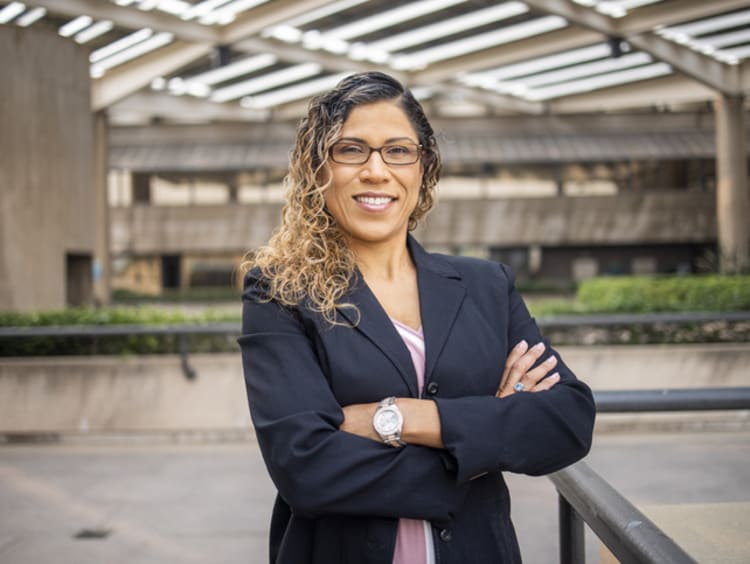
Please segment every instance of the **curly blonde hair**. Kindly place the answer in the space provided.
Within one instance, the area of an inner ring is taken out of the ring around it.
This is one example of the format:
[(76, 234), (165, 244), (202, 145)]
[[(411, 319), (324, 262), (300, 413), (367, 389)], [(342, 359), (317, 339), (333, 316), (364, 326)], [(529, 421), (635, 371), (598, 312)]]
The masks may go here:
[(282, 211), (281, 223), (266, 246), (259, 248), (251, 259), (243, 263), (243, 270), (257, 268), (267, 285), (267, 298), (286, 306), (297, 306), (304, 302), (332, 325), (340, 324), (336, 318), (336, 308), (358, 308), (342, 301), (351, 283), (356, 270), (355, 258), (346, 243), (342, 232), (325, 205), (325, 192), (331, 184), (328, 161), (330, 148), (338, 139), (344, 123), (354, 107), (386, 100), (399, 104), (417, 133), (422, 152), (423, 177), (417, 204), (409, 218), (408, 227), (412, 231), (433, 207), (436, 187), (440, 175), (441, 161), (433, 130), (420, 105), (411, 92), (390, 76), (376, 71), (351, 75), (343, 79), (334, 89), (311, 100), (307, 115), (300, 123), (291, 155), (289, 172), (284, 181), (286, 188), (286, 202)]

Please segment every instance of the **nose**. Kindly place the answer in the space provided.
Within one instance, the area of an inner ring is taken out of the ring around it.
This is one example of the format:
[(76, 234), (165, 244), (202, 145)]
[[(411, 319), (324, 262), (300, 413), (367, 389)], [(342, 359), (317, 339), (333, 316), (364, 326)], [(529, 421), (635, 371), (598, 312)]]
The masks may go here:
[(362, 166), (360, 173), (360, 175), (363, 181), (378, 182), (386, 178), (390, 174), (390, 170), (382, 158), (382, 156), (379, 151), (372, 151), (367, 161)]

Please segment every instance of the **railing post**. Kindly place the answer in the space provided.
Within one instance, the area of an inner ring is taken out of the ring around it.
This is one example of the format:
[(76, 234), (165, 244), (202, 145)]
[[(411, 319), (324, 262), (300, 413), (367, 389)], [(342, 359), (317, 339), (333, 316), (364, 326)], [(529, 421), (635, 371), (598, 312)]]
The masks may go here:
[(196, 372), (189, 364), (188, 358), (187, 335), (181, 332), (178, 336), (178, 344), (182, 370), (187, 380), (193, 380), (196, 376)]
[(581, 517), (562, 495), (558, 492), (560, 564), (585, 564), (585, 550), (584, 523)]
[[(576, 564), (584, 562), (584, 548), (582, 524), (576, 525), (573, 519), (583, 520), (607, 547), (618, 561), (624, 564), (697, 564), (695, 560), (584, 462), (580, 461), (549, 476), (559, 494), (570, 507), (570, 515), (563, 511), (561, 502), (561, 536), (564, 527), (569, 530), (561, 540), (561, 563)], [(566, 548), (567, 554), (563, 554), (563, 544)]]

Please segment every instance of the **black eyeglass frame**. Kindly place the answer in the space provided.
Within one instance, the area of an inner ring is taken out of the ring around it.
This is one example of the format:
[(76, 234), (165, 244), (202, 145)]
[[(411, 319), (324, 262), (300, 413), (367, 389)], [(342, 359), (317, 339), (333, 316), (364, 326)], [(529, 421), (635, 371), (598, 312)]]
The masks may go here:
[[(408, 166), (417, 163), (424, 154), (424, 149), (423, 145), (409, 141), (402, 143), (392, 143), (383, 145), (379, 147), (373, 147), (358, 141), (348, 141), (342, 140), (334, 143), (329, 150), (329, 156), (332, 161), (338, 164), (361, 166), (367, 163), (371, 157), (373, 152), (378, 152), (383, 162), (390, 166)], [(340, 144), (344, 144), (357, 145), (368, 149), (368, 153), (362, 162), (344, 162), (337, 160), (334, 156), (334, 148)], [(416, 154), (416, 158), (410, 162), (393, 163), (388, 161), (382, 150), (388, 147), (400, 146), (398, 145), (412, 145), (417, 147)]]

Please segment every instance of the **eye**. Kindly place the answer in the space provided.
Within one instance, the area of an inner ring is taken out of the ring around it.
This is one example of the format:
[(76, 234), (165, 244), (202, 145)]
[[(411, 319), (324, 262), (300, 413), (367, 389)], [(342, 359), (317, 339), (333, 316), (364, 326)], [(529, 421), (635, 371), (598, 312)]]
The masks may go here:
[(384, 150), (388, 155), (394, 156), (398, 156), (411, 155), (415, 150), (415, 148), (405, 145), (390, 145), (384, 148)]
[(364, 146), (360, 144), (354, 143), (342, 143), (334, 145), (334, 150), (336, 154), (345, 155), (359, 155), (365, 153), (366, 151)]

